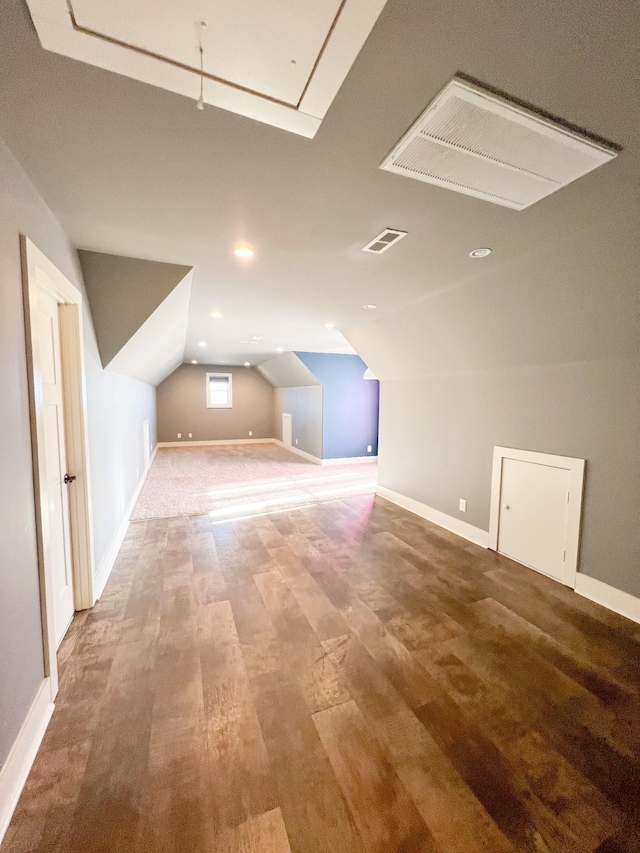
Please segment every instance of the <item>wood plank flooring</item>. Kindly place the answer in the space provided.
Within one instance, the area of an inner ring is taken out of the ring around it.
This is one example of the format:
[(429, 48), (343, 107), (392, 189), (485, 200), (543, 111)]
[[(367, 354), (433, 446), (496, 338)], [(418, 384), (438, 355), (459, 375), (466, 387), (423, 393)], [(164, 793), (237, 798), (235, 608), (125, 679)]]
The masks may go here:
[(475, 546), (378, 498), (361, 496), (291, 511), (213, 524), (208, 516), (132, 523), (104, 596), (92, 611), (78, 614), (60, 651), (60, 691), (54, 716), (3, 844), (2, 853), (386, 853), (638, 853), (640, 849), (640, 632), (637, 626), (532, 571)]

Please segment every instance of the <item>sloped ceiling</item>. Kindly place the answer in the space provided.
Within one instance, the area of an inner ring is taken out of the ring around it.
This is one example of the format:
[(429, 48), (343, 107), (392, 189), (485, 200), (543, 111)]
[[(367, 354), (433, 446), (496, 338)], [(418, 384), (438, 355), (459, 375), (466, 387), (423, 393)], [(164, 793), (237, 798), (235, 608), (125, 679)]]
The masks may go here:
[(263, 362), (257, 368), (267, 381), (275, 388), (317, 386), (322, 384), (317, 378), (295, 353), (289, 352)]
[(188, 312), (192, 285), (193, 271), (190, 271), (155, 310), (109, 363), (105, 369), (157, 386), (161, 382), (183, 362), (188, 318)]
[(78, 251), (101, 358), (104, 368), (108, 365), (166, 298), (184, 279), (191, 270), (188, 266), (165, 263), (88, 251)]
[(427, 295), (380, 318), (345, 330), (347, 337), (380, 380), (521, 368), (527, 366), (630, 358), (640, 356), (640, 205), (636, 212), (612, 209), (596, 226), (586, 211), (574, 235), (555, 245), (542, 244), (525, 257), (487, 267), (482, 275)]
[[(3, 0), (0, 33), (0, 110), (3, 136), (76, 245), (90, 250), (196, 266), (185, 356), (213, 363), (256, 364), (274, 357), (277, 349), (350, 352), (344, 331), (378, 377), (480, 369), (480, 365), (534, 363), (619, 356), (639, 347), (637, 289), (640, 169), (639, 78), (640, 4), (631, 0), (543, 3), (389, 0), (313, 141), (211, 106), (200, 112), (185, 97), (42, 50), (23, 0)], [(459, 71), (623, 146), (618, 158), (520, 213), (380, 170), (381, 162), (441, 88)], [(386, 226), (409, 231), (408, 236), (381, 256), (364, 253), (360, 249)], [(246, 263), (232, 255), (237, 244), (250, 243), (256, 255)], [(494, 253), (481, 261), (469, 258), (470, 250), (489, 245)], [(262, 338), (256, 346), (244, 342), (254, 335)]]

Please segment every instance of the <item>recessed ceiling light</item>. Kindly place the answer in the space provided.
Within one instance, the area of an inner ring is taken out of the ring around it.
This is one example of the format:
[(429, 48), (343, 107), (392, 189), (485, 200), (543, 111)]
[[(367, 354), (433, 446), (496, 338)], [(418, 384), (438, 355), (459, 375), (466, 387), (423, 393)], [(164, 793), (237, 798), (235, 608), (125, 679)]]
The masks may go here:
[(249, 367), (252, 365), (248, 362), (245, 362), (244, 365), (245, 367)]
[(329, 329), (335, 328), (335, 324), (333, 323), (327, 323), (326, 322), (325, 327)]
[(191, 362), (191, 364), (197, 364), (198, 362), (197, 360), (193, 359)]
[(211, 317), (215, 319), (219, 319), (223, 316), (221, 312), (219, 311), (215, 311), (211, 312)]
[(484, 248), (479, 248), (472, 250), (468, 255), (472, 258), (482, 258), (486, 257), (492, 253), (492, 249), (486, 247)]
[(276, 352), (281, 353), (283, 352), (284, 348), (280, 346), (276, 348)]
[(363, 307), (366, 309), (371, 310), (376, 309), (377, 307), (377, 305), (373, 304), (365, 304)]
[(200, 341), (198, 344), (198, 346), (202, 347), (206, 347), (207, 345), (205, 341)]
[(244, 246), (242, 246), (235, 249), (234, 253), (237, 257), (244, 258), (250, 258), (255, 254), (251, 248)]

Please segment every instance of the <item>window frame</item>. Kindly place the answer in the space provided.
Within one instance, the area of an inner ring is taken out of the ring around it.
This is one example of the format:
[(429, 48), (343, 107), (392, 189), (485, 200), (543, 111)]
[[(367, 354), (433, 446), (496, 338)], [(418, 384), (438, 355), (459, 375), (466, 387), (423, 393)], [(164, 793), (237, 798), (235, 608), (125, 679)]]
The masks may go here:
[[(206, 374), (205, 395), (206, 407), (209, 409), (229, 409), (233, 408), (233, 373), (207, 372)], [(228, 379), (228, 387), (229, 391), (228, 396), (228, 403), (220, 405), (221, 404), (214, 404), (210, 402), (210, 377), (224, 377)]]

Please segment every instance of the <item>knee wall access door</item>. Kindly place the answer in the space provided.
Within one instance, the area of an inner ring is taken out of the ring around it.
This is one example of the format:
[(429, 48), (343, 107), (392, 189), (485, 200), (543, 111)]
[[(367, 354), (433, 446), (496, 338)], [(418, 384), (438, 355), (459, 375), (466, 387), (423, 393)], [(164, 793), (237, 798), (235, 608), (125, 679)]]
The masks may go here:
[(573, 588), (577, 568), (584, 460), (498, 447), (494, 451), (490, 539), (490, 547), (507, 556)]

